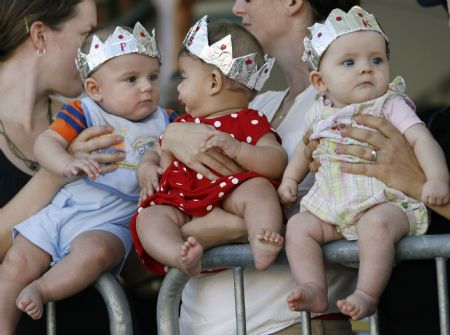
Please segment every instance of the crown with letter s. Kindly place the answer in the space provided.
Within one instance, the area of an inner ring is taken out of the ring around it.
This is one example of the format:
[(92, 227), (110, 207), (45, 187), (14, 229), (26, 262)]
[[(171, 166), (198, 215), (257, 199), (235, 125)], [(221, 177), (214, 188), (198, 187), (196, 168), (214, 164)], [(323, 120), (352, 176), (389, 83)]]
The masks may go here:
[(155, 35), (155, 30), (153, 29), (151, 35), (138, 21), (135, 25), (132, 33), (121, 27), (117, 26), (112, 34), (104, 42), (96, 35), (93, 36), (90, 48), (89, 53), (85, 54), (78, 48), (76, 63), (77, 67), (83, 81), (88, 78), (90, 74), (99, 68), (104, 63), (112, 58), (128, 54), (135, 53), (158, 58), (161, 65), (162, 58)]
[(374, 16), (358, 6), (354, 6), (346, 13), (338, 8), (334, 9), (329, 15), (324, 23), (316, 23), (311, 27), (307, 28), (311, 31), (311, 38), (304, 37), (304, 52), (302, 58), (308, 65), (311, 70), (318, 70), (320, 59), (331, 43), (341, 36), (350, 33), (358, 31), (372, 31), (380, 33), (385, 39), (387, 44), (387, 53), (389, 56), (389, 42), (388, 38), (381, 28)]
[(251, 89), (260, 90), (269, 76), (275, 60), (274, 58), (269, 58), (266, 54), (264, 57), (264, 64), (258, 69), (257, 62), (257, 54), (254, 53), (239, 57), (233, 59), (233, 51), (231, 35), (228, 35), (211, 45), (209, 45), (208, 36), (208, 17), (204, 16), (192, 26), (185, 38), (183, 44), (190, 53), (198, 57), (207, 63), (218, 67), (223, 74), (229, 78), (237, 81)]

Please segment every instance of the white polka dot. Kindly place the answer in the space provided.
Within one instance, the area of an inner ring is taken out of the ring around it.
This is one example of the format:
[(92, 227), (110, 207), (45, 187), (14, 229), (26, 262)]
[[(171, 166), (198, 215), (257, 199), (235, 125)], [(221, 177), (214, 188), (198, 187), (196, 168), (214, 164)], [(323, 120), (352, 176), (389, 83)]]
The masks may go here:
[(183, 167), (183, 171), (186, 172), (187, 172), (187, 171), (186, 167)]
[(197, 173), (197, 178), (198, 180), (202, 180), (203, 179), (203, 175), (199, 173)]
[(252, 119), (251, 124), (256, 125), (260, 122), (257, 120), (253, 120)]
[(142, 211), (143, 209), (143, 207), (139, 207), (138, 209), (138, 213)]
[(224, 188), (226, 186), (226, 182), (221, 182), (219, 186), (222, 188)]
[(211, 184), (213, 184), (217, 181), (215, 180), (213, 180), (212, 179)]
[(182, 211), (184, 211), (184, 208), (180, 206), (181, 207), (177, 207)]
[(219, 198), (220, 198), (224, 196), (224, 192), (221, 192), (218, 194)]
[(234, 178), (233, 176), (229, 176), (228, 179), (228, 180)]
[(214, 124), (215, 127), (218, 128), (221, 126), (221, 122), (219, 121), (215, 121)]
[(181, 122), (186, 122), (186, 120), (182, 119)]
[(199, 118), (195, 118), (195, 121), (194, 122), (198, 124), (199, 122), (200, 124), (200, 119)]
[(207, 211), (209, 211), (214, 207), (212, 205), (208, 205), (206, 208)]
[(252, 137), (250, 136), (249, 135), (246, 139), (247, 143), (251, 143), (252, 141)]
[(198, 202), (200, 200), (198, 199), (193, 199), (194, 202)]
[(161, 192), (165, 190), (164, 189), (161, 185), (160, 190)]
[(184, 207), (184, 204), (182, 203), (179, 205), (182, 207)]
[(235, 135), (234, 134), (230, 134), (231, 137), (235, 138)]
[(261, 118), (262, 117), (265, 115), (261, 112), (258, 112), (258, 114)]
[(177, 182), (176, 185), (181, 186), (184, 184)]
[(238, 178), (234, 178), (230, 181), (234, 184), (238, 184), (239, 181)]
[(150, 204), (152, 206), (157, 204), (153, 201), (151, 201)]
[(237, 118), (238, 116), (238, 114), (237, 113), (233, 113), (229, 115), (233, 118)]
[(181, 195), (179, 196), (184, 197), (184, 194), (182, 193), (179, 194)]
[(173, 163), (175, 167), (178, 167), (179, 165), (178, 161), (174, 161), (174, 163)]
[(163, 139), (163, 135), (160, 135), (159, 139), (162, 140)]

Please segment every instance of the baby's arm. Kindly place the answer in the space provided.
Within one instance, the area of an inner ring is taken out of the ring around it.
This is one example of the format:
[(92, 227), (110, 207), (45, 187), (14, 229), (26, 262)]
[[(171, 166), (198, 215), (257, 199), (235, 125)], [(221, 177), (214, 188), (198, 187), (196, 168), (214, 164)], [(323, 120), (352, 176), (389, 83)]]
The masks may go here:
[(150, 150), (143, 156), (138, 165), (136, 169), (136, 175), (140, 188), (140, 197), (139, 202), (143, 200), (154, 193), (154, 192), (159, 186), (159, 176), (161, 172), (160, 164), (161, 156), (159, 145), (157, 145)]
[(422, 189), (422, 201), (428, 205), (444, 205), (449, 202), (450, 198), (449, 183), (449, 176), (448, 169), (443, 151), (426, 127), (422, 124), (416, 124), (407, 129), (404, 134), (405, 137), (414, 149), (415, 154), (426, 176), (427, 180)]
[(252, 171), (266, 177), (276, 179), (280, 178), (287, 163), (287, 154), (281, 146), (276, 140), (275, 135), (271, 133), (267, 133), (259, 138), (255, 146), (250, 144), (236, 140), (230, 135), (226, 133), (215, 130), (209, 133), (202, 147), (202, 151), (206, 151), (212, 148), (218, 148), (226, 155), (237, 162), (244, 170)]
[(304, 152), (305, 146), (302, 140), (300, 140), (297, 145), (295, 151), (284, 172), (281, 184), (278, 189), (278, 193), (283, 204), (290, 204), (295, 202), (297, 198), (298, 189), (298, 185), (305, 177), (309, 171), (309, 162), (306, 158)]
[(69, 177), (69, 178), (77, 176), (83, 173), (94, 180), (100, 173), (101, 168), (98, 162), (88, 157), (76, 157), (68, 153), (67, 150), (69, 142), (55, 131), (51, 129), (48, 129), (37, 137), (34, 147), (34, 153), (41, 166), (55, 175)]

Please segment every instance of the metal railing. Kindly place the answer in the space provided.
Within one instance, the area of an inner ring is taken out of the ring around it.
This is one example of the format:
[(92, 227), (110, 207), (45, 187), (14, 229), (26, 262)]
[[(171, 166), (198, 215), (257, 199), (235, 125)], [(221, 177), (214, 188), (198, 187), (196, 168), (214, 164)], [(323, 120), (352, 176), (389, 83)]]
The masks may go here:
[[(105, 302), (108, 313), (110, 325), (110, 335), (132, 335), (133, 333), (132, 320), (128, 301), (122, 288), (114, 276), (109, 273), (103, 273), (93, 285), (99, 292)], [(47, 305), (47, 335), (56, 335), (56, 311), (54, 302), (49, 302)]]
[[(446, 235), (427, 235), (418, 237), (410, 236), (399, 241), (396, 247), (396, 260), (412, 260), (435, 259), (436, 264), (441, 335), (450, 335), (449, 326), (449, 307), (447, 285), (446, 259), (450, 257), (450, 234)], [(204, 253), (202, 260), (202, 269), (207, 269), (228, 267), (233, 269), (234, 274), (236, 317), (236, 335), (246, 335), (245, 307), (243, 279), (243, 268), (247, 266), (253, 266), (253, 261), (249, 245), (229, 245), (215, 248)], [(158, 297), (157, 310), (158, 335), (180, 335), (179, 318), (179, 307), (182, 291), (189, 277), (177, 269), (171, 269), (166, 276), (161, 286)], [(326, 262), (333, 263), (354, 263), (359, 261), (357, 243), (341, 240), (323, 246), (323, 251)], [(302, 335), (311, 335), (310, 314), (302, 311)], [(370, 318), (370, 334), (375, 335), (379, 334), (376, 314)], [(287, 264), (287, 258), (283, 251), (276, 260), (276, 264)]]

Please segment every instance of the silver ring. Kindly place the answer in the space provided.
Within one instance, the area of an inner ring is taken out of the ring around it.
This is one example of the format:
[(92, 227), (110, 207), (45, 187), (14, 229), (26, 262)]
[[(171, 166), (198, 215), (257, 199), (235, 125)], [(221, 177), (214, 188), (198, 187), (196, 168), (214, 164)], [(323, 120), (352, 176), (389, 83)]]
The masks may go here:
[(377, 158), (377, 152), (376, 150), (372, 150), (371, 153), (371, 161), (376, 162)]

